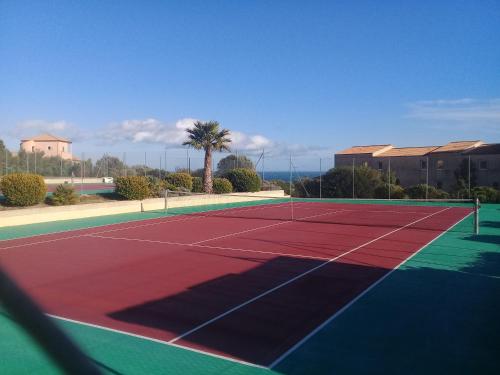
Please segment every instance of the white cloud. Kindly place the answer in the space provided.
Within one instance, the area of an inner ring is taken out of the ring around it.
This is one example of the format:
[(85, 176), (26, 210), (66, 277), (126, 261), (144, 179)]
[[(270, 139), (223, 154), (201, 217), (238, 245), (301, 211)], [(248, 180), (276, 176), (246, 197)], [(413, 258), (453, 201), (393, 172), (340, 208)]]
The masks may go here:
[(66, 137), (74, 141), (85, 139), (83, 132), (75, 125), (69, 122), (62, 120), (52, 122), (43, 120), (27, 120), (17, 124), (12, 130), (10, 134), (14, 137), (19, 138), (24, 138), (34, 136), (43, 133), (49, 133), (55, 135)]
[[(70, 122), (62, 120), (53, 122), (41, 120), (28, 120), (19, 124), (12, 130), (10, 135), (18, 139), (35, 135), (41, 133), (50, 133), (68, 138), (75, 142), (107, 148), (111, 145), (122, 147), (122, 143), (133, 143), (135, 149), (142, 150), (153, 145), (175, 149), (182, 149), (182, 144), (186, 139), (186, 129), (192, 127), (197, 118), (183, 118), (173, 123), (166, 123), (154, 118), (145, 119), (132, 119), (108, 125), (100, 130), (94, 131), (89, 129), (84, 131)], [(251, 134), (239, 131), (231, 131), (229, 136), (232, 141), (230, 146), (233, 152), (250, 155), (259, 156), (264, 149), (267, 156), (286, 160), (290, 154), (296, 157), (314, 157), (331, 152), (324, 147), (301, 145), (272, 140), (261, 134)]]
[(186, 118), (180, 120), (173, 124), (167, 124), (153, 118), (139, 120), (125, 120), (120, 123), (111, 125), (105, 128), (100, 134), (103, 140), (110, 143), (116, 143), (126, 141), (137, 143), (159, 143), (172, 146), (180, 146), (185, 139), (185, 130), (193, 125), (196, 119)]
[(235, 131), (230, 132), (231, 144), (231, 148), (243, 151), (249, 151), (247, 152), (258, 151), (262, 151), (262, 149), (268, 148), (273, 146), (273, 142), (267, 138), (261, 135), (248, 135), (241, 132)]
[(406, 117), (427, 120), (436, 120), (454, 122), (468, 122), (472, 124), (473, 122), (480, 123), (497, 123), (500, 127), (500, 98), (495, 98), (483, 100), (467, 98), (447, 100), (443, 99), (433, 100), (429, 100), (414, 102), (409, 105), (409, 112)]
[[(184, 118), (179, 120), (174, 124), (165, 123), (155, 119), (151, 118), (142, 120), (125, 120), (120, 123), (111, 125), (101, 132), (101, 139), (111, 143), (116, 143), (126, 141), (137, 143), (155, 143), (174, 148), (179, 147), (186, 139), (186, 129), (191, 128), (197, 119), (191, 118)], [(253, 135), (231, 130), (230, 135), (232, 149), (246, 151), (250, 152), (259, 150), (274, 145), (272, 141), (262, 135)]]

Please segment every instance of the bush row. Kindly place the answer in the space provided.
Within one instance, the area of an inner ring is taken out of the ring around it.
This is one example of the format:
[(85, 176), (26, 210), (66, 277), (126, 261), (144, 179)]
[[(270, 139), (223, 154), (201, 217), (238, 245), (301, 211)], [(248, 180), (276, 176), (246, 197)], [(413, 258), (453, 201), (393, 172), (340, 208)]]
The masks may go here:
[[(153, 177), (134, 176), (122, 177), (118, 177), (115, 182), (115, 192), (120, 196), (129, 200), (141, 200), (150, 197), (162, 197), (166, 189), (176, 191), (182, 191), (203, 192), (203, 183), (201, 177), (193, 177), (186, 173), (181, 172), (169, 174), (164, 180)], [(213, 192), (216, 194), (226, 194), (235, 191), (256, 191), (260, 190), (260, 180), (257, 175), (253, 171), (254, 176), (242, 169), (243, 172), (231, 171), (226, 178), (219, 178), (217, 177), (213, 179)], [(232, 181), (236, 181), (236, 186), (233, 185)]]
[[(14, 206), (30, 206), (43, 202), (45, 198), (48, 204), (57, 205), (65, 205), (78, 203), (79, 197), (72, 186), (60, 185), (51, 196), (46, 199), (47, 189), (46, 185), (42, 176), (34, 174), (20, 173), (15, 173), (4, 176), (0, 181), (0, 188), (7, 204)], [(130, 200), (140, 200), (150, 197), (162, 197), (166, 189), (187, 191), (202, 192), (203, 188), (202, 179), (198, 177), (192, 177), (189, 173), (178, 172), (169, 174), (164, 180), (154, 177), (135, 176), (119, 177), (115, 179), (115, 191), (120, 197)], [(229, 171), (226, 176), (213, 178), (213, 191), (217, 194), (231, 193), (233, 191), (243, 192), (260, 190), (261, 183), (259, 177), (254, 171), (240, 168)]]

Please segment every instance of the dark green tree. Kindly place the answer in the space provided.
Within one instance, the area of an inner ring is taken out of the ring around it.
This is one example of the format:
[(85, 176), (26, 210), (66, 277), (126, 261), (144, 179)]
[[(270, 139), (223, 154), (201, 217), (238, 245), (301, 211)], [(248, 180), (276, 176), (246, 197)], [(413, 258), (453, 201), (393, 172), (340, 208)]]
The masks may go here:
[(239, 168), (254, 170), (256, 169), (252, 161), (247, 157), (243, 155), (236, 156), (232, 154), (225, 157), (218, 162), (217, 166), (217, 170), (216, 175), (220, 176), (224, 175), (231, 170)]
[(112, 156), (105, 154), (102, 158), (98, 159), (95, 164), (96, 174), (99, 176), (107, 176), (116, 178), (125, 174), (126, 165), (117, 157)]
[(205, 122), (196, 121), (194, 127), (186, 130), (189, 139), (182, 144), (187, 145), (192, 147), (197, 150), (204, 150), (205, 154), (204, 161), (203, 190), (207, 193), (212, 193), (213, 188), (212, 177), (212, 159), (214, 151), (229, 151), (229, 144), (231, 141), (229, 137), (229, 131), (226, 129), (220, 129), (219, 123), (215, 121)]

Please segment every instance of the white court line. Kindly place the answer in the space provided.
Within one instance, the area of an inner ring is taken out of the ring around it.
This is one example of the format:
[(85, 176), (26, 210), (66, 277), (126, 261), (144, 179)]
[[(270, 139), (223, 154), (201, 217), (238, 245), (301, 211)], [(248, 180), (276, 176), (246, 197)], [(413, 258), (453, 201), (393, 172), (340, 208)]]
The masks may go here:
[[(130, 226), (126, 227), (116, 228), (114, 226), (128, 223), (128, 222), (116, 223), (99, 226), (84, 228), (74, 229), (66, 231), (48, 233), (36, 235), (28, 237), (23, 237), (5, 240), (0, 241), (15, 241), (34, 237), (47, 236), (53, 235), (58, 233), (71, 232), (79, 232), (84, 230), (109, 226), (114, 228), (100, 231), (94, 232), (91, 234), (100, 234), (146, 227), (158, 225), (204, 218), (207, 217), (215, 217), (215, 215), (208, 215), (202, 216), (196, 215), (203, 212), (200, 212), (163, 217), (167, 219), (183, 217), (179, 219), (165, 220), (160, 220), (157, 218), (134, 220), (129, 222), (141, 222), (152, 220), (158, 220), (157, 222)], [(69, 239), (73, 239), (88, 236), (88, 233), (81, 233), (76, 235), (56, 238), (45, 240), (8, 246), (0, 248), (0, 251), (23, 247), (55, 242)], [(265, 207), (252, 207), (252, 208), (240, 210), (239, 212), (244, 212), (257, 209), (262, 209)], [(221, 209), (217, 210), (204, 211), (207, 212), (225, 211), (229, 209)], [(268, 205), (264, 208), (274, 208), (283, 204), (283, 202), (272, 207)]]
[[(53, 235), (63, 233), (75, 232), (98, 228), (112, 227), (124, 224), (142, 222), (148, 222), (153, 220), (157, 220), (157, 222), (123, 228), (119, 229), (133, 229), (145, 226), (157, 225), (175, 221), (173, 220), (162, 220), (181, 216), (184, 217), (188, 216), (193, 219), (210, 216), (214, 216), (216, 215), (195, 216), (202, 213), (217, 212), (222, 212), (240, 209), (249, 206), (242, 206), (240, 207), (220, 208), (181, 214), (169, 215), (158, 218), (159, 217), (149, 218), (142, 218), (134, 220), (128, 220), (114, 223), (77, 228), (37, 234), (12, 238), (0, 239), (0, 243), (8, 241), (13, 241), (30, 238)], [(267, 204), (269, 203), (258, 204), (247, 209), (243, 209), (240, 211), (248, 211), (253, 209), (274, 208), (287, 205), (290, 202), (280, 202), (282, 203), (277, 203)], [(72, 236), (60, 238), (61, 240), (75, 238), (79, 236)], [(253, 203), (257, 203), (263, 201), (250, 201)], [(185, 217), (183, 220), (174, 220), (176, 221), (188, 220)], [(200, 206), (201, 207), (211, 205), (209, 204)], [(234, 202), (237, 203), (248, 203), (246, 202)], [(84, 218), (88, 220), (93, 218)], [(38, 243), (44, 243), (42, 240)], [(276, 200), (280, 198), (272, 198)], [(210, 204), (214, 206), (217, 204)], [(1, 250), (6, 248), (0, 248)]]
[[(216, 240), (220, 239), (250, 232), (263, 229), (267, 229), (273, 227), (290, 223), (294, 222), (296, 220), (288, 220), (280, 222), (259, 227), (231, 233), (211, 238), (191, 243), (193, 245), (201, 244), (202, 243)], [(339, 211), (334, 211), (313, 215), (307, 217), (297, 218), (297, 220), (304, 220), (322, 216), (331, 215), (335, 213), (340, 213), (344, 210), (337, 210)]]
[[(358, 209), (358, 210), (342, 208), (341, 210), (349, 212), (372, 213), (386, 213), (407, 214), (430, 214), (433, 212), (421, 211), (417, 211), (385, 210), (368, 210)], [(307, 210), (318, 210), (318, 207), (303, 207), (300, 209)], [(328, 211), (336, 210), (335, 209), (323, 208), (319, 208)], [(310, 203), (315, 203), (313, 202), (307, 202)], [(301, 202), (304, 203), (306, 202)]]
[(298, 342), (284, 353), (272, 362), (268, 367), (270, 370), (276, 366), (318, 332), (344, 312), (355, 303), (389, 276), (398, 269), (405, 263), (415, 256), (425, 248), (445, 234), (452, 228), (473, 214), (471, 212), (434, 238), (428, 242), (415, 252), (404, 260), (391, 270), (380, 278), (374, 282), (348, 303), (326, 320), (310, 332)]
[(417, 223), (450, 209), (449, 207), (446, 208), (409, 223), (402, 227), (398, 228), (358, 246), (347, 251), (318, 265), (264, 292), (240, 304), (189, 330), (176, 337), (169, 341), (171, 344), (197, 331), (214, 322), (251, 303), (301, 278), (329, 264), (334, 261), (370, 244)]
[(201, 248), (225, 250), (232, 251), (245, 252), (265, 254), (309, 259), (322, 260), (324, 261), (330, 259), (330, 258), (305, 255), (270, 251), (247, 249), (231, 247), (218, 246), (195, 244), (189, 244), (158, 240), (140, 239), (136, 238), (118, 237), (112, 237), (89, 234), (88, 237), (92, 237), (105, 239), (130, 241), (162, 244)]
[(157, 343), (190, 351), (216, 358), (245, 365), (259, 368), (266, 369), (266, 367), (249, 362), (217, 354), (212, 353), (197, 349), (193, 348), (186, 347), (166, 341), (145, 336), (124, 331), (103, 326), (95, 324), (67, 318), (51, 314), (45, 314), (52, 318), (72, 323), (90, 327), (112, 332), (121, 334)]

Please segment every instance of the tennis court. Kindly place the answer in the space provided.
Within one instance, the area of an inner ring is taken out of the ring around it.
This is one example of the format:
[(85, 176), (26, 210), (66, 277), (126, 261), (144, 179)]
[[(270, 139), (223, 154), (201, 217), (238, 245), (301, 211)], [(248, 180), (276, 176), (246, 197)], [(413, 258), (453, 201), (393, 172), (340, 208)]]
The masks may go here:
[(473, 205), (442, 205), (350, 204), (328, 201), (309, 201), (269, 200), (241, 207), (232, 205), (180, 214), (172, 210), (164, 217), (1, 241), (0, 258), (4, 266), (47, 313), (56, 318), (136, 336), (254, 366), (274, 368), (326, 323), (332, 320), (364, 293), (427, 245), (473, 212)]

